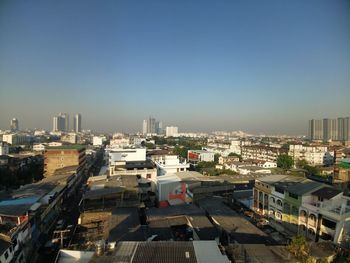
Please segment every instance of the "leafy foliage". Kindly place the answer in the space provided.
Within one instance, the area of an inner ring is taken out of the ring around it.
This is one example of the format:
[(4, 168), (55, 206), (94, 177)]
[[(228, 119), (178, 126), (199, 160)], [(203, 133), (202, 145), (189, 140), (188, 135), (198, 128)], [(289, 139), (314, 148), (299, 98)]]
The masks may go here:
[(300, 235), (294, 236), (291, 242), (288, 247), (288, 249), (297, 259), (305, 262), (307, 260), (309, 251), (310, 250), (309, 245), (305, 237)]
[(287, 170), (291, 168), (294, 162), (293, 161), (292, 157), (285, 154), (281, 154), (283, 155), (279, 155), (277, 159), (277, 167), (281, 168), (285, 170)]
[(319, 176), (321, 173), (319, 168), (314, 166), (310, 166), (306, 160), (299, 160), (297, 163), (297, 167), (302, 169), (306, 170), (309, 175), (312, 175)]

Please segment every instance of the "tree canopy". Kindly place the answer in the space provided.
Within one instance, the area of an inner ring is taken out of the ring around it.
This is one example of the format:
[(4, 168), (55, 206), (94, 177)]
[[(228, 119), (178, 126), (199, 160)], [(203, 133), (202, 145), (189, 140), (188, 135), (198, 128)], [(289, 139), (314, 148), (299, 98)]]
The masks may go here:
[(281, 154), (283, 155), (279, 155), (277, 159), (277, 167), (281, 168), (285, 170), (287, 170), (291, 168), (292, 168), (294, 162), (293, 161), (292, 157), (287, 155), (288, 154)]

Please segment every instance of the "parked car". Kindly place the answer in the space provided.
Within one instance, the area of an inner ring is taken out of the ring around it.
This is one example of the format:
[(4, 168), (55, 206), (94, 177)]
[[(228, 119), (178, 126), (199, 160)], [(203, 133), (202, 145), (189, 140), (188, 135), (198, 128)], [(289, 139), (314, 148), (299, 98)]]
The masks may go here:
[(244, 215), (250, 218), (253, 218), (254, 216), (254, 212), (250, 211), (246, 211), (245, 210)]
[(258, 221), (257, 226), (259, 227), (263, 227), (269, 225), (269, 221), (267, 219), (263, 218), (262, 218)]

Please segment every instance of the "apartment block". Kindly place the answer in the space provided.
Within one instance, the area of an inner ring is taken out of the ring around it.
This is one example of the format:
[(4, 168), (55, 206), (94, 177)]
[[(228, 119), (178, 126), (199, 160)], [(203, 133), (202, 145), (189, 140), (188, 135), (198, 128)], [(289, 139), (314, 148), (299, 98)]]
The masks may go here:
[(299, 144), (297, 145), (289, 145), (289, 148), (288, 155), (292, 157), (295, 163), (300, 160), (304, 160), (306, 161), (311, 165), (329, 165), (333, 164), (334, 160), (334, 152), (328, 151), (328, 148), (325, 146), (306, 146)]
[(85, 146), (81, 145), (63, 145), (61, 146), (53, 147), (49, 147), (45, 150), (44, 157), (44, 176), (46, 177), (55, 175), (55, 173), (61, 169), (68, 167), (76, 167), (77, 173), (85, 169), (86, 161)]
[(279, 155), (288, 153), (287, 152), (287, 150), (283, 148), (272, 147), (268, 146), (258, 145), (248, 145), (246, 146), (242, 146), (242, 152), (241, 152), (243, 161), (244, 160), (253, 159), (263, 161), (273, 162), (277, 162), (277, 159)]

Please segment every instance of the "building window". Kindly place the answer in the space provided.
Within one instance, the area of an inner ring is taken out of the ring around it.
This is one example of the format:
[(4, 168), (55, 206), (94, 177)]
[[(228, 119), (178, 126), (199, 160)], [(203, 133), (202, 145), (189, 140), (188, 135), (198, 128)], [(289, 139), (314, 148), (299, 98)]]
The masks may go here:
[(284, 205), (283, 204), (282, 201), (278, 199), (277, 201), (277, 205), (280, 206)]
[(151, 174), (147, 174), (146, 178), (149, 179), (151, 179)]
[(279, 193), (284, 194), (284, 189), (283, 189), (279, 187), (275, 187), (275, 191)]
[(323, 218), (322, 223), (322, 225), (333, 230), (335, 230), (336, 226), (336, 223), (327, 219)]
[(289, 193), (289, 197), (296, 199), (298, 199), (298, 195), (291, 193)]

